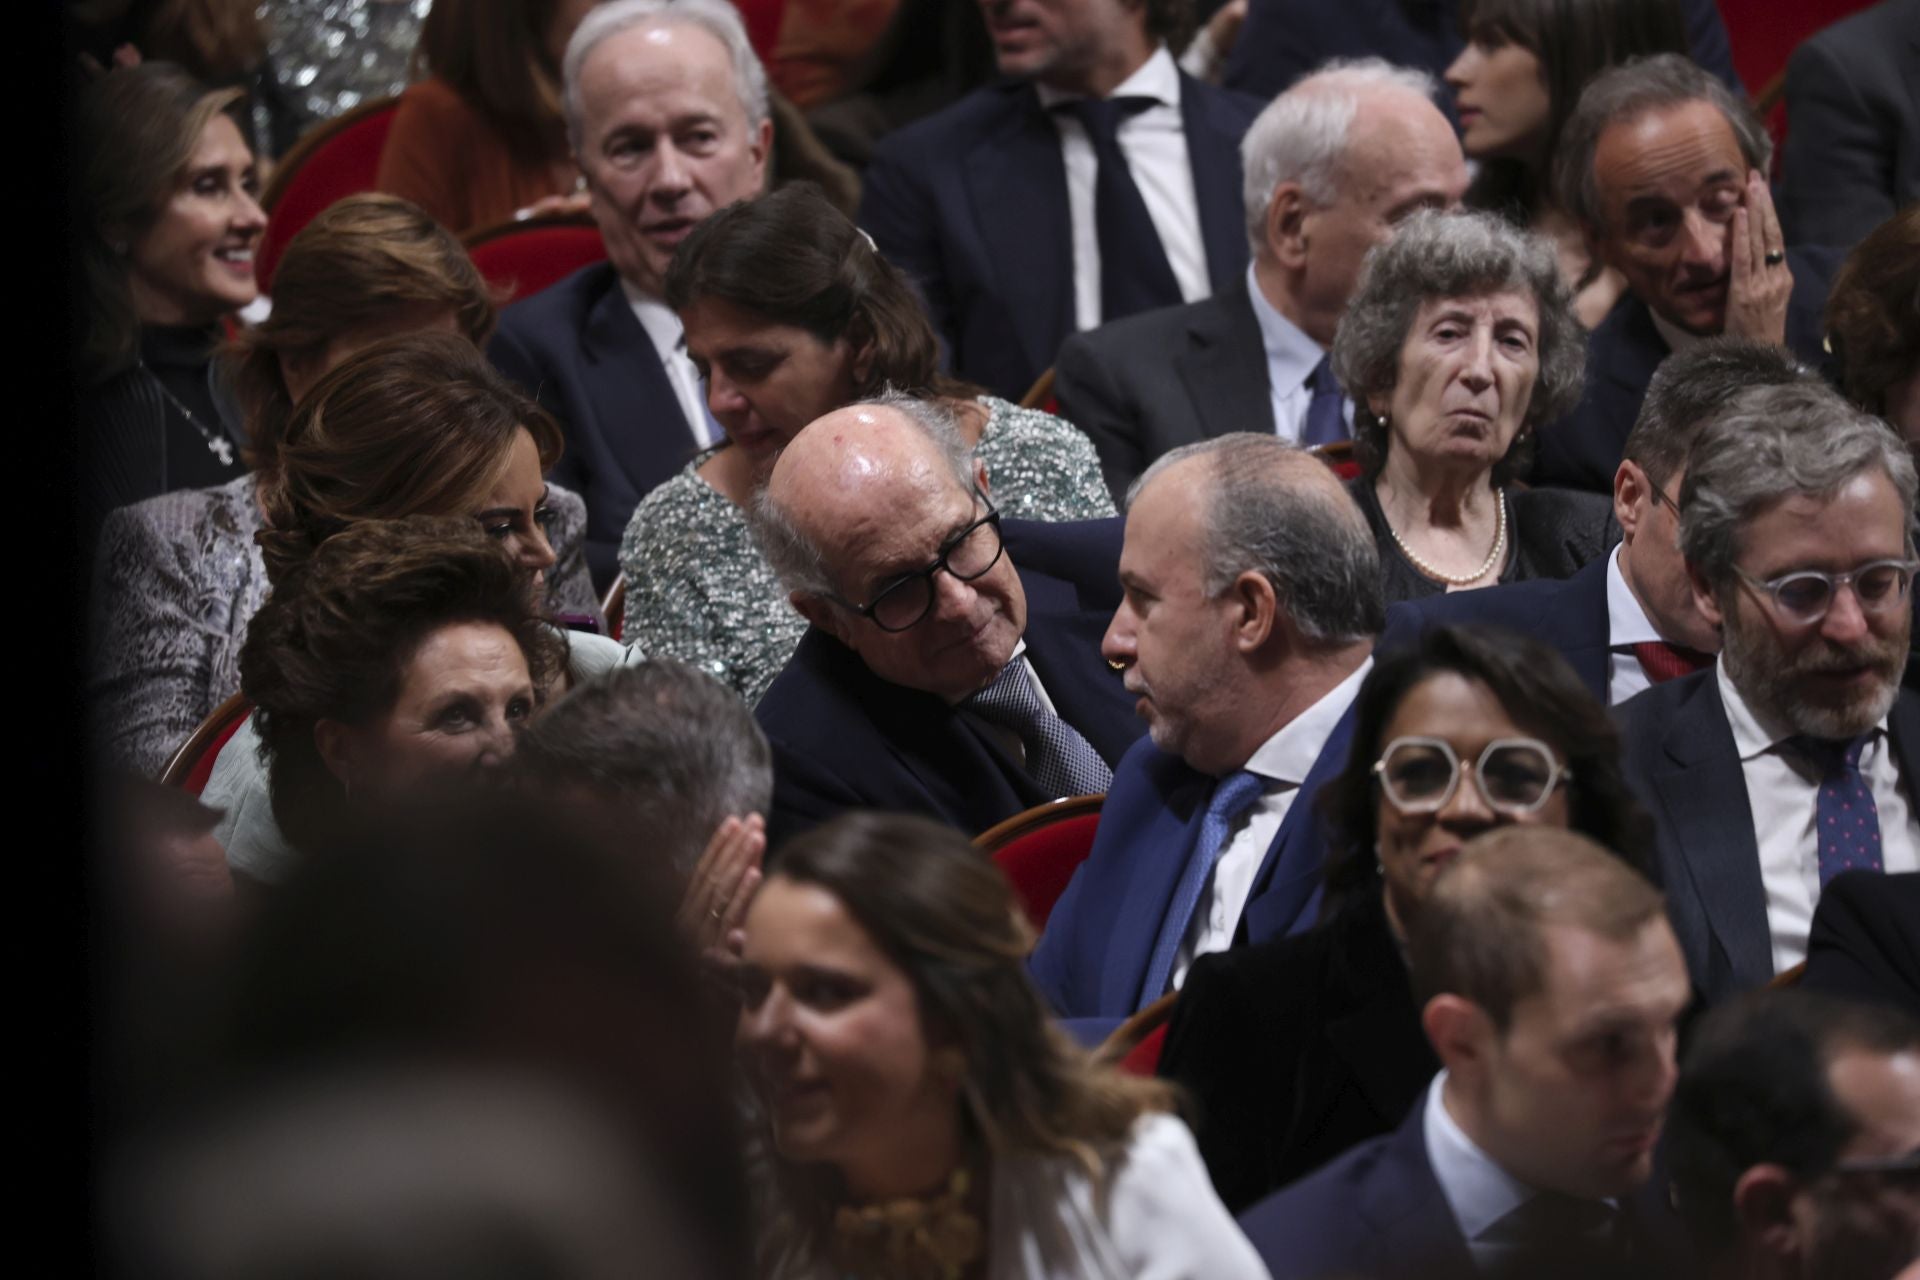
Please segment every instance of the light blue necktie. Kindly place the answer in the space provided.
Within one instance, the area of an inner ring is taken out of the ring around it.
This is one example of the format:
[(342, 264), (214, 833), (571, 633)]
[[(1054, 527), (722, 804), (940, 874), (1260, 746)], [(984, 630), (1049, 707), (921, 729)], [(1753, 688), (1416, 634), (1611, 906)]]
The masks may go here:
[(1151, 957), (1141, 997), (1142, 1005), (1149, 1003), (1167, 991), (1176, 956), (1208, 880), (1223, 849), (1233, 822), (1264, 794), (1265, 778), (1243, 769), (1220, 779), (1215, 785), (1195, 841), (1165, 917)]

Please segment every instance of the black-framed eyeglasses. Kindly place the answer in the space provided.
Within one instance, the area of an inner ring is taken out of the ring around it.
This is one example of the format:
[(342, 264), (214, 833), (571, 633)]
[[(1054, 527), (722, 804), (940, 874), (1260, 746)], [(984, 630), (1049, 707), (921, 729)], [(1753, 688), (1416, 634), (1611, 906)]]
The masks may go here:
[(920, 622), (932, 611), (937, 593), (933, 577), (943, 570), (960, 582), (973, 582), (995, 567), (1004, 550), (999, 528), (1000, 514), (976, 487), (972, 495), (975, 501), (987, 504), (987, 513), (948, 538), (933, 561), (923, 568), (897, 577), (880, 588), (869, 603), (861, 605), (835, 595), (829, 597), (836, 603), (873, 622), (879, 628), (890, 633), (904, 632)]
[(1890, 559), (1871, 562), (1845, 573), (1833, 574), (1812, 570), (1799, 570), (1767, 580), (1758, 579), (1735, 566), (1735, 573), (1746, 585), (1768, 596), (1782, 616), (1795, 624), (1812, 625), (1825, 618), (1841, 585), (1850, 585), (1863, 612), (1878, 615), (1897, 610), (1906, 599), (1915, 568), (1920, 568), (1920, 561)]
[(1832, 1172), (1839, 1174), (1892, 1176), (1904, 1181), (1920, 1178), (1920, 1149), (1903, 1154), (1887, 1157), (1842, 1160), (1832, 1166)]
[(1474, 763), (1464, 766), (1452, 745), (1444, 739), (1410, 735), (1390, 742), (1372, 769), (1390, 803), (1404, 814), (1435, 814), (1452, 802), (1464, 769), (1470, 769), (1478, 794), (1492, 811), (1522, 817), (1541, 809), (1558, 785), (1573, 778), (1572, 769), (1561, 765), (1547, 745), (1533, 738), (1499, 738), (1488, 743)]
[(1664, 505), (1672, 511), (1676, 519), (1680, 516), (1680, 512), (1677, 503), (1667, 495), (1662, 486), (1654, 483), (1649, 478), (1648, 485), (1652, 497), (1656, 505)]

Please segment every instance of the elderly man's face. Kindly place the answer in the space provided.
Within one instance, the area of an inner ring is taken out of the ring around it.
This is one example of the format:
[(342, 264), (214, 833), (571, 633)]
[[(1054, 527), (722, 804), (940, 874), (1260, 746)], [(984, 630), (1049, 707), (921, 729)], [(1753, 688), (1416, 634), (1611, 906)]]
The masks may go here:
[(703, 217), (732, 202), (755, 197), (763, 190), (771, 122), (750, 123), (740, 98), (726, 44), (702, 28), (686, 24), (644, 25), (619, 32), (598, 45), (579, 72), (580, 150), (577, 158), (588, 183), (592, 210), (615, 268), (627, 283), (655, 297), (675, 248)]
[(1601, 220), (1597, 241), (1600, 257), (1623, 274), (1632, 292), (1662, 317), (1690, 332), (1712, 336), (1724, 328), (1730, 276), (1728, 249), (1735, 210), (1743, 205), (1748, 167), (1733, 130), (1720, 110), (1709, 101), (1696, 100), (1610, 124), (1599, 135), (1593, 165)]
[(1907, 559), (1906, 513), (1892, 481), (1877, 468), (1854, 477), (1829, 500), (1798, 496), (1787, 498), (1746, 522), (1740, 532), (1741, 553), (1735, 564), (1746, 575), (1713, 590), (1695, 573), (1694, 588), (1703, 613), (1723, 628), (1722, 662), (1743, 699), (1800, 733), (1833, 740), (1858, 736), (1885, 716), (1897, 696), (1908, 647), (1911, 615), (1906, 597), (1891, 598), (1878, 612), (1867, 609), (1851, 585), (1837, 588), (1825, 616), (1812, 623), (1792, 619), (1763, 587), (1753, 585), (1806, 569), (1839, 575), (1876, 561)]

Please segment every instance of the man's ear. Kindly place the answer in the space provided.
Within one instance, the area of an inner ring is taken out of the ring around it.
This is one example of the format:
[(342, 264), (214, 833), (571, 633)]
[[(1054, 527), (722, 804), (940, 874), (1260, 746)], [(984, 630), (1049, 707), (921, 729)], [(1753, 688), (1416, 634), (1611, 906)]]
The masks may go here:
[(1422, 1026), (1437, 1055), (1452, 1075), (1476, 1081), (1483, 1076), (1496, 1035), (1491, 1019), (1478, 1005), (1459, 995), (1447, 993), (1433, 997), (1422, 1010)]
[(1269, 642), (1279, 624), (1277, 597), (1272, 584), (1264, 574), (1249, 570), (1241, 573), (1227, 591), (1227, 598), (1233, 610), (1234, 645), (1241, 654), (1253, 654)]
[(1799, 1255), (1800, 1245), (1793, 1215), (1793, 1200), (1798, 1188), (1793, 1175), (1779, 1164), (1759, 1164), (1748, 1169), (1740, 1175), (1732, 1191), (1732, 1210), (1742, 1238), (1750, 1241), (1775, 1257), (1788, 1258)]
[(750, 130), (749, 149), (758, 179), (758, 189), (763, 192), (768, 190), (774, 127), (771, 115), (761, 121), (757, 128)]
[(974, 483), (979, 489), (982, 495), (990, 499), (991, 495), (988, 472), (983, 462), (976, 457), (973, 464), (974, 476)]
[(1692, 561), (1687, 560), (1686, 568), (1696, 608), (1709, 624), (1724, 632), (1724, 616), (1715, 589)]
[(351, 788), (355, 762), (360, 754), (356, 737), (350, 726), (332, 719), (320, 719), (314, 724), (313, 735), (315, 748), (328, 772), (344, 787)]
[(1277, 185), (1269, 200), (1264, 223), (1264, 234), (1269, 251), (1281, 266), (1297, 271), (1306, 265), (1308, 245), (1304, 222), (1310, 209), (1298, 183), (1284, 182)]
[(1623, 541), (1630, 544), (1636, 535), (1641, 518), (1641, 503), (1651, 499), (1652, 487), (1643, 469), (1632, 460), (1623, 460), (1617, 468), (1613, 483), (1613, 503), (1615, 518), (1623, 533)]

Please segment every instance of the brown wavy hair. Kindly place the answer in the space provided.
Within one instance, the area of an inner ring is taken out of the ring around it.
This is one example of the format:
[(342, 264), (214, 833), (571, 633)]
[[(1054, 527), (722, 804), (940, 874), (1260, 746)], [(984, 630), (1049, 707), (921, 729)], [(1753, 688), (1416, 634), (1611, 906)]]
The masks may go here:
[(536, 165), (568, 154), (561, 105), (561, 68), (549, 52), (548, 37), (558, 0), (436, 0), (423, 23), (411, 63), (415, 77), (430, 75), (444, 81), (495, 128), (519, 160)]
[(449, 334), (419, 333), (388, 339), (356, 354), (324, 377), (292, 415), (280, 446), (279, 465), (263, 496), (268, 528), (257, 535), (268, 577), (275, 588), (325, 540), (353, 522), (421, 514), (454, 515), (475, 511), (499, 476), (521, 429), (532, 435), (543, 470), (550, 468), (563, 447), (560, 429), (551, 417), (493, 369), (469, 341)]
[(1920, 369), (1920, 205), (1913, 205), (1871, 231), (1846, 258), (1836, 277), (1826, 306), (1826, 323), (1842, 367), (1842, 384), (1846, 395), (1865, 411), (1885, 416), (1887, 391)]
[(323, 762), (313, 737), (322, 719), (363, 726), (389, 711), (399, 697), (406, 665), (423, 640), (444, 626), (473, 622), (495, 624), (513, 636), (526, 661), (535, 690), (544, 689), (566, 661), (565, 634), (543, 622), (530, 598), (527, 576), (474, 521), (452, 517), (414, 516), (398, 520), (363, 520), (328, 539), (278, 584), (251, 623), (240, 657), (241, 689), (255, 705), (253, 718), (267, 766), (273, 816), (291, 843), (302, 849), (324, 848), (337, 832), (346, 792)]
[(453, 313), (460, 335), (482, 348), (497, 324), (496, 297), (457, 239), (411, 202), (393, 195), (366, 193), (346, 197), (320, 213), (291, 240), (272, 278), (275, 305), (265, 322), (243, 329), (222, 353), (252, 442), (249, 461), (255, 472), (271, 472), (294, 405), (280, 368), (290, 358), (318, 359), (330, 343), (406, 309)]

